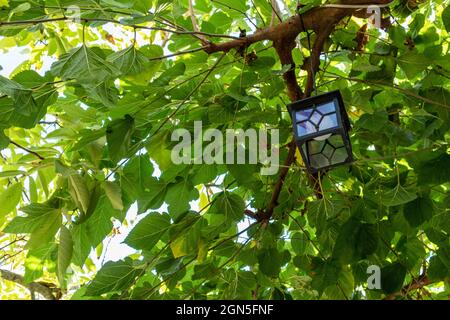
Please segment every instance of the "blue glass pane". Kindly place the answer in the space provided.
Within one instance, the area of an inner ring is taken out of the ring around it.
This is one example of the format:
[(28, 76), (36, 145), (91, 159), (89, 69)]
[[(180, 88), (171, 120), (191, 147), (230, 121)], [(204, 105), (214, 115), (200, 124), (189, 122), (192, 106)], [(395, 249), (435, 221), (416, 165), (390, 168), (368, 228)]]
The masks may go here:
[(323, 114), (326, 114), (334, 112), (336, 112), (336, 107), (334, 101), (333, 102), (329, 102), (325, 104), (320, 105), (316, 108)]
[(322, 118), (322, 115), (317, 112), (314, 112), (310, 119), (310, 121), (317, 125), (319, 124)]
[(337, 117), (336, 113), (335, 113), (323, 117), (323, 119), (320, 124), (319, 127), (319, 129), (320, 131), (329, 129), (334, 128), (338, 126)]
[(298, 124), (297, 127), (297, 131), (299, 136), (302, 136), (314, 133), (317, 131), (315, 127), (312, 123), (308, 121), (304, 121), (304, 122)]
[(305, 109), (307, 110), (303, 110), (296, 112), (296, 122), (301, 122), (309, 119), (310, 116), (312, 112), (312, 109)]

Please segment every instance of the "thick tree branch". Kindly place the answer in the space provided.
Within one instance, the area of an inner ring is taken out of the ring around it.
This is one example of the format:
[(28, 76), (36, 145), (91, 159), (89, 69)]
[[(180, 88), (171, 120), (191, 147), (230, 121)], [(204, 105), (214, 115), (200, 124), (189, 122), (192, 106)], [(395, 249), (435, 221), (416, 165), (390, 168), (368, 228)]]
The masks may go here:
[(306, 96), (310, 96), (314, 86), (315, 75), (318, 71), (320, 66), (320, 57), (325, 42), (328, 38), (334, 29), (334, 25), (330, 25), (325, 29), (317, 35), (315, 42), (311, 51), (311, 56), (305, 59), (302, 69), (307, 70), (308, 76), (306, 85), (305, 90)]
[(3, 279), (14, 282), (26, 288), (31, 292), (35, 293), (39, 293), (41, 295), (46, 299), (51, 300), (57, 300), (52, 289), (42, 284), (34, 282), (28, 283), (25, 282), (23, 276), (14, 273), (6, 270), (0, 269), (0, 275)]
[(271, 200), (269, 204), (265, 213), (265, 218), (269, 220), (272, 215), (274, 210), (278, 204), (278, 199), (280, 194), (282, 190), (283, 185), (288, 172), (289, 172), (290, 167), (295, 160), (295, 156), (296, 146), (295, 139), (289, 145), (288, 155), (285, 161), (284, 165), (281, 170), (280, 175), (276, 184), (273, 191)]
[(335, 25), (345, 17), (351, 15), (356, 12), (369, 5), (385, 5), (391, 3), (391, 0), (347, 0), (340, 3), (344, 5), (349, 5), (352, 7), (321, 7), (315, 8), (300, 15), (296, 15), (275, 26), (271, 26), (261, 30), (257, 30), (255, 33), (244, 38), (229, 41), (217, 44), (211, 44), (205, 51), (212, 53), (221, 51), (226, 52), (243, 46), (247, 46), (260, 41), (267, 40), (275, 42), (283, 39), (289, 42), (295, 40), (298, 34), (307, 30), (312, 30), (317, 34), (321, 34), (322, 32)]

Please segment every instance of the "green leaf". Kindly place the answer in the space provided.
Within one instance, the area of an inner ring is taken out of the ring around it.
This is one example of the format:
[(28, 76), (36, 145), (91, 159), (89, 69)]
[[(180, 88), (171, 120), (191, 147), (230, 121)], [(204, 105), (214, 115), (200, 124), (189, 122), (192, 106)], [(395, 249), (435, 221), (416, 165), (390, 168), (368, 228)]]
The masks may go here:
[(49, 216), (39, 227), (32, 232), (30, 238), (27, 243), (26, 248), (35, 249), (47, 244), (52, 241), (53, 241), (56, 234), (62, 223), (62, 216), (59, 210), (55, 210), (53, 215)]
[[(113, 224), (111, 220), (113, 217), (121, 221), (125, 218), (122, 215), (123, 213), (113, 208), (110, 201), (106, 196), (97, 192), (95, 204), (95, 208), (90, 216), (84, 218), (82, 217), (78, 219), (71, 231), (74, 244), (73, 257), (73, 262), (79, 266), (83, 266), (84, 263), (92, 248), (98, 246), (111, 231), (113, 227)], [(91, 205), (93, 202), (91, 199)], [(95, 193), (95, 188), (93, 193)]]
[(101, 185), (104, 190), (106, 195), (111, 202), (113, 208), (122, 211), (124, 207), (122, 201), (122, 194), (120, 186), (115, 183), (108, 181), (104, 181)]
[(259, 264), (259, 268), (262, 273), (270, 277), (276, 277), (280, 273), (282, 261), (282, 256), (280, 252), (274, 248), (270, 248), (268, 249), (263, 249), (257, 254)]
[(417, 199), (406, 204), (403, 211), (405, 217), (411, 227), (417, 227), (424, 223), (432, 218), (434, 209), (433, 208), (433, 201), (429, 198), (417, 198)]
[(241, 219), (244, 215), (245, 203), (243, 199), (238, 195), (233, 193), (227, 192), (222, 192), (216, 196), (215, 200), (211, 207), (210, 206), (209, 212), (215, 214), (224, 214), (226, 221), (233, 221)]
[(450, 155), (446, 154), (443, 154), (429, 161), (427, 161), (419, 165), (420, 166), (416, 169), (418, 176), (418, 185), (429, 184), (441, 184), (450, 181)]
[(445, 27), (448, 33), (450, 33), (450, 6), (448, 6), (443, 10), (442, 15), (442, 19)]
[(0, 151), (7, 148), (10, 143), (10, 139), (8, 138), (4, 132), (4, 131), (0, 126)]
[(176, 184), (173, 184), (169, 186), (165, 200), (169, 206), (169, 212), (175, 219), (181, 214), (189, 210), (190, 206), (189, 202), (197, 198), (198, 196), (198, 191), (192, 185), (189, 180), (186, 179)]
[(118, 71), (114, 66), (100, 57), (91, 49), (84, 45), (83, 45), (78, 48), (74, 49), (70, 52), (60, 57), (59, 60), (52, 65), (51, 70), (54, 75), (60, 77), (64, 80), (75, 79), (81, 82), (100, 82), (119, 73)]
[(124, 242), (130, 246), (137, 249), (150, 250), (154, 247), (161, 238), (167, 231), (171, 225), (169, 215), (165, 214), (151, 213), (141, 220), (130, 232), (126, 238)]
[(100, 184), (96, 182), (92, 190), (89, 190), (90, 194), (89, 195), (89, 203), (86, 211), (81, 213), (77, 220), (73, 223), (77, 224), (80, 224), (85, 222), (86, 221), (93, 215), (97, 208), (97, 205), (101, 196), (101, 193)]
[(339, 260), (343, 264), (347, 264), (365, 259), (377, 250), (379, 242), (379, 238), (376, 226), (375, 224), (362, 223), (359, 221), (351, 218), (343, 225), (336, 240), (335, 246), (333, 250), (333, 257)]
[(73, 248), (73, 243), (71, 234), (69, 230), (64, 226), (62, 226), (60, 232), (60, 236), (58, 248), (57, 272), (58, 280), (62, 288), (65, 288), (66, 283), (65, 278), (65, 274), (67, 269), (70, 264), (72, 258)]
[(21, 199), (21, 197), (23, 189), (23, 184), (21, 183), (15, 183), (10, 186), (0, 194), (0, 219), (14, 210)]
[(107, 61), (111, 63), (121, 71), (122, 75), (137, 75), (142, 73), (146, 71), (150, 67), (150, 63), (149, 59), (134, 46), (128, 48), (121, 51), (116, 52), (107, 57)]
[(400, 66), (403, 70), (409, 79), (413, 79), (427, 68), (431, 63), (425, 55), (413, 51), (405, 53), (398, 58), (398, 62)]
[(84, 214), (88, 211), (88, 206), (89, 208), (91, 194), (87, 186), (85, 178), (78, 174), (70, 175), (68, 179), (69, 183), (69, 191), (73, 199), (77, 206)]
[(333, 260), (322, 260), (317, 258), (313, 260), (312, 268), (316, 276), (312, 279), (312, 285), (321, 295), (325, 289), (331, 286), (337, 286), (339, 277), (341, 271), (341, 267)]
[(54, 220), (56, 216), (60, 216), (60, 210), (48, 206), (44, 204), (39, 204), (35, 203), (19, 209), (28, 215), (25, 217), (19, 216), (14, 218), (6, 227), (2, 232), (9, 233), (13, 233), (17, 234), (24, 233), (31, 233), (37, 229), (41, 228), (44, 224), (48, 221)]
[(440, 258), (441, 257), (435, 255), (435, 256), (431, 257), (428, 268), (427, 273), (431, 281), (439, 281), (444, 279), (450, 274), (449, 270), (445, 265)]
[(170, 239), (170, 246), (172, 253), (175, 258), (178, 258), (189, 255), (195, 255), (203, 245), (204, 240), (201, 237), (201, 232), (206, 225), (205, 219), (194, 216), (192, 214), (188, 214), (177, 224), (171, 228), (169, 233)]
[(302, 232), (297, 232), (292, 234), (291, 239), (291, 244), (293, 249), (296, 254), (301, 256), (307, 254), (308, 249), (310, 245), (308, 237)]
[(28, 250), (28, 252), (25, 261), (25, 270), (24, 279), (26, 283), (32, 282), (39, 278), (43, 275), (43, 270), (45, 265), (53, 263), (53, 261), (56, 251), (56, 243), (49, 243), (45, 245), (35, 249)]
[(389, 294), (400, 291), (403, 285), (407, 270), (402, 264), (396, 262), (386, 266), (381, 269), (381, 288), (384, 293)]
[(92, 242), (89, 235), (90, 235), (89, 221), (84, 224), (76, 225), (71, 229), (71, 233), (73, 241), (73, 263), (79, 266), (82, 267), (92, 248), (93, 243)]
[(116, 120), (109, 124), (106, 131), (106, 135), (107, 139), (109, 154), (112, 161), (116, 163), (127, 155), (129, 151), (131, 144), (131, 139), (134, 132), (134, 120), (130, 115), (126, 115), (124, 119)]
[(393, 189), (385, 192), (384, 192), (382, 196), (383, 198), (383, 204), (389, 207), (390, 206), (396, 206), (404, 204), (412, 201), (416, 199), (417, 198), (417, 194), (409, 191), (399, 184)]
[(14, 112), (11, 112), (8, 120), (10, 124), (28, 129), (33, 128), (37, 124), (38, 120), (45, 115), (46, 109), (42, 103), (37, 103), (33, 96), (33, 91), (18, 83), (0, 76), (0, 92), (10, 97), (14, 102)]
[(90, 296), (97, 296), (109, 292), (119, 292), (128, 288), (131, 284), (136, 276), (140, 271), (132, 266), (132, 261), (129, 259), (114, 262), (110, 261), (105, 264), (99, 271), (96, 275), (92, 282), (88, 286), (85, 295)]

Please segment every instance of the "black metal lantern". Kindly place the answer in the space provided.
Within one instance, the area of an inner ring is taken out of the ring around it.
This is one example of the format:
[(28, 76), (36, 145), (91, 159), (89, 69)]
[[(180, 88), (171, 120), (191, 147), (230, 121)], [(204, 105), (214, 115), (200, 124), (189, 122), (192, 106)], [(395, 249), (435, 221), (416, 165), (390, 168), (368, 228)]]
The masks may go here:
[(331, 168), (345, 163), (349, 163), (353, 161), (353, 157), (351, 143), (349, 137), (349, 132), (351, 129), (350, 121), (346, 112), (342, 97), (339, 91), (334, 91), (328, 93), (298, 101), (288, 105), (288, 109), (292, 118), (296, 142), (308, 171), (312, 173)]

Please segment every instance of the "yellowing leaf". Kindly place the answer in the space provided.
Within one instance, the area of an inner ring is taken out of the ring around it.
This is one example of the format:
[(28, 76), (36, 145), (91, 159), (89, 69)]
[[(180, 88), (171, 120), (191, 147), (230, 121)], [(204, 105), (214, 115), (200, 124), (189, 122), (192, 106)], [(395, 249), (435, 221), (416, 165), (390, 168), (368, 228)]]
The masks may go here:
[(186, 244), (186, 240), (184, 237), (180, 237), (171, 242), (170, 247), (175, 258), (179, 258), (189, 254)]

